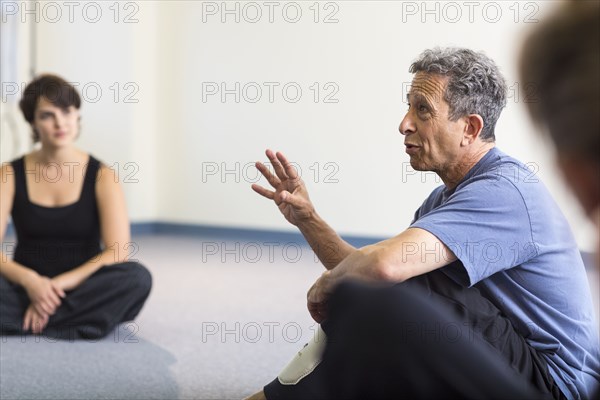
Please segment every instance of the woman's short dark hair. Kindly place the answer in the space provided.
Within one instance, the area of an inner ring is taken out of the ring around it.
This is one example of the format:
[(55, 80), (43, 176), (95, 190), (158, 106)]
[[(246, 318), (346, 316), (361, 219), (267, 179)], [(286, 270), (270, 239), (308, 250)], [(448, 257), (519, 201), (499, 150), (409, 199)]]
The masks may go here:
[[(44, 74), (37, 77), (27, 85), (20, 101), (19, 106), (25, 119), (29, 124), (33, 124), (36, 109), (40, 98), (44, 98), (57, 107), (64, 109), (74, 106), (75, 108), (79, 109), (81, 105), (81, 99), (79, 94), (75, 87), (60, 77), (52, 74)], [(34, 141), (40, 140), (34, 130)]]

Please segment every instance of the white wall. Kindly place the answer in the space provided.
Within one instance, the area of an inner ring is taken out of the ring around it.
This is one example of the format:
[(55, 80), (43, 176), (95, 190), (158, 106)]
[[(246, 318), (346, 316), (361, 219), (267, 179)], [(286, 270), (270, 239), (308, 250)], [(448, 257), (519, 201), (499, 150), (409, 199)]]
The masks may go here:
[(18, 109), (18, 103), (22, 86), (21, 83), (28, 80), (31, 67), (31, 53), (28, 45), (30, 38), (30, 24), (21, 23), (19, 18), (8, 16), (4, 11), (6, 6), (8, 12), (11, 8), (5, 5), (6, 0), (0, 0), (0, 74), (1, 78), (0, 103), (0, 161), (9, 160), (13, 155), (27, 151), (30, 147), (30, 142), (28, 134), (28, 127)]
[[(263, 157), (265, 147), (281, 150), (299, 164), (317, 209), (339, 232), (375, 236), (393, 235), (404, 229), (422, 200), (438, 182), (433, 175), (406, 174), (407, 157), (397, 127), (406, 109), (403, 99), (411, 75), (407, 71), (411, 61), (426, 47), (451, 45), (462, 46), (484, 51), (498, 62), (514, 92), (497, 128), (498, 145), (505, 151), (538, 167), (538, 175), (546, 182), (571, 221), (583, 248), (590, 246), (591, 228), (560, 180), (547, 147), (533, 131), (516, 90), (516, 57), (523, 31), (536, 24), (523, 22), (527, 18), (538, 19), (555, 4), (548, 2), (490, 2), (472, 3), (360, 1), (343, 2), (276, 2), (269, 22), (269, 6), (262, 2), (226, 2), (229, 11), (238, 7), (240, 20), (234, 14), (221, 14), (223, 2), (148, 1), (120, 3), (119, 23), (115, 23), (111, 2), (101, 4), (104, 18), (94, 25), (81, 18), (73, 23), (40, 23), (40, 70), (58, 72), (73, 81), (100, 83), (105, 97), (83, 108), (84, 128), (80, 144), (109, 163), (119, 162), (121, 176), (139, 180), (124, 183), (133, 221), (163, 221), (265, 229), (290, 229), (273, 205), (249, 190), (256, 174), (249, 164)], [(110, 86), (118, 81), (123, 97), (125, 84), (132, 82), (139, 88), (137, 105), (114, 100)], [(203, 89), (224, 84), (230, 89), (240, 82), (240, 101), (236, 103), (234, 94), (209, 96)], [(286, 83), (301, 87), (302, 95), (298, 102), (285, 101), (281, 89)], [(121, 22), (130, 11), (139, 22), (128, 24)], [(272, 103), (264, 81), (276, 86)], [(262, 98), (253, 104), (256, 85), (262, 89)], [(314, 82), (318, 83), (321, 98), (314, 102)], [(299, 21), (291, 24), (298, 6), (303, 13)], [(322, 101), (335, 89), (334, 104)], [(338, 22), (323, 23), (328, 14)], [(258, 9), (263, 17), (253, 23)], [(318, 22), (314, 22), (316, 7), (319, 11)]]
[[(134, 221), (155, 220), (157, 216), (156, 162), (157, 118), (156, 106), (159, 97), (155, 91), (155, 81), (159, 75), (157, 63), (159, 48), (155, 46), (157, 35), (158, 7), (130, 7), (124, 2), (115, 7), (113, 2), (72, 2), (72, 6), (61, 2), (12, 2), (4, 0), (3, 9), (11, 12), (2, 17), (17, 23), (23, 36), (19, 38), (19, 58), (26, 59), (29, 52), (29, 26), (35, 22), (37, 31), (37, 72), (57, 73), (75, 85), (82, 95), (82, 126), (79, 145), (116, 170), (126, 193), (130, 214)], [(29, 143), (21, 152), (30, 148), (30, 131), (16, 107), (13, 116), (22, 124), (18, 134), (22, 143)], [(20, 152), (2, 151), (2, 161), (9, 161)], [(26, 74), (20, 74), (18, 84), (23, 90), (30, 77)], [(14, 136), (3, 129), (3, 151), (5, 138)], [(134, 17), (140, 22), (125, 23)], [(7, 97), (20, 99), (20, 94)], [(18, 13), (13, 13), (15, 3)]]

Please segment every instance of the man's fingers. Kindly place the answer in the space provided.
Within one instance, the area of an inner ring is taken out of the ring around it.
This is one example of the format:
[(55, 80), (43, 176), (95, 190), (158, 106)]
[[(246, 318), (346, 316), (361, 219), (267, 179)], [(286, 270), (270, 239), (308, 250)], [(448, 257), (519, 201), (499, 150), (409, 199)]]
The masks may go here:
[(294, 180), (298, 179), (298, 175), (297, 171), (293, 165), (288, 160), (283, 153), (277, 151), (276, 156), (282, 165), (284, 169), (286, 174), (289, 178), (289, 179)]
[(280, 201), (284, 203), (290, 204), (292, 206), (297, 209), (301, 208), (303, 206), (302, 201), (299, 197), (294, 195), (287, 191), (282, 191), (279, 196), (280, 196)]
[(322, 318), (323, 320), (327, 319), (328, 311), (327, 303), (325, 302), (319, 304), (319, 314)]
[(275, 188), (281, 183), (279, 179), (271, 173), (267, 167), (263, 164), (260, 162), (256, 162), (255, 165), (256, 167), (259, 171), (267, 180), (272, 187)]
[(266, 198), (272, 200), (274, 199), (275, 193), (257, 184), (252, 184), (251, 186), (254, 191)]
[(312, 317), (314, 321), (320, 324), (322, 323), (324, 319), (319, 315), (321, 314), (315, 313), (311, 313), (311, 317)]
[(282, 165), (276, 155), (272, 150), (268, 150), (267, 149), (266, 154), (273, 166), (276, 174), (278, 176), (280, 180), (284, 180), (288, 179), (288, 177)]
[(308, 309), (311, 316), (315, 322), (320, 323), (325, 319), (323, 314), (320, 311), (321, 308), (319, 304), (310, 302), (308, 302)]

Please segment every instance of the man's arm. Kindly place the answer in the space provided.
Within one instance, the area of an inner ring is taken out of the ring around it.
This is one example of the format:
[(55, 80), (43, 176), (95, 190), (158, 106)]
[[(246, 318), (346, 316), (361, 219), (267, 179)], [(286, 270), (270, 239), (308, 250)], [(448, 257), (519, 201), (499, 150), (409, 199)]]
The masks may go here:
[(358, 250), (345, 241), (319, 216), (315, 213), (314, 217), (310, 220), (305, 222), (298, 226), (299, 229), (308, 243), (323, 265), (329, 270), (333, 269), (348, 256)]
[(260, 162), (255, 163), (257, 168), (275, 190), (269, 190), (257, 184), (252, 184), (252, 189), (264, 197), (274, 201), (288, 222), (297, 226), (319, 259), (328, 270), (332, 269), (356, 249), (344, 240), (317, 214), (311, 201), (304, 183), (293, 166), (281, 152), (276, 153), (267, 149), (266, 154), (274, 169), (275, 175), (270, 172), (265, 165)]
[(344, 259), (335, 269), (325, 272), (315, 283), (308, 292), (307, 298), (308, 308), (315, 321), (320, 322), (325, 318), (326, 302), (334, 287), (344, 279), (352, 278), (359, 280), (377, 283), (399, 283), (442, 267), (446, 266), (457, 259), (453, 252), (435, 236), (427, 231), (419, 228), (409, 228), (398, 236), (357, 250)]

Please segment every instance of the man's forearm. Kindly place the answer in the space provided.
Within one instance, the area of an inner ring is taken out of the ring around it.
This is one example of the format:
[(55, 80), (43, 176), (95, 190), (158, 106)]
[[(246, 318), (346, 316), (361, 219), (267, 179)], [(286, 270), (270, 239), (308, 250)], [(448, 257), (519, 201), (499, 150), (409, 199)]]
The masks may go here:
[(316, 214), (310, 220), (298, 225), (298, 227), (310, 246), (324, 266), (328, 269), (332, 269), (350, 254), (357, 249), (345, 241), (319, 216)]

